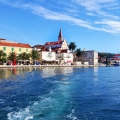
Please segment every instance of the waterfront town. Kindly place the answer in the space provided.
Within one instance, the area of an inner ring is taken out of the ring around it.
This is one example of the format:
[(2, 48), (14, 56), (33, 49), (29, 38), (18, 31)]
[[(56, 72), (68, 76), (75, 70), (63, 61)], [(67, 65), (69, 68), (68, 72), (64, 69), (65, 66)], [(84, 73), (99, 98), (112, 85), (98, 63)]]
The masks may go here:
[(49, 42), (45, 41), (47, 42), (43, 45), (42, 45), (39, 43), (33, 46), (23, 43), (19, 43), (7, 40), (3, 38), (0, 38), (0, 65), (91, 65), (96, 66), (105, 64), (109, 64), (109, 65), (118, 63), (120, 58), (120, 55), (118, 54), (106, 53), (99, 53), (98, 51), (92, 50), (86, 50), (85, 47), (82, 51), (80, 48), (75, 49), (77, 47), (74, 42), (71, 42), (69, 45), (65, 39), (63, 39), (62, 33), (62, 29), (60, 29), (58, 36), (58, 40)]

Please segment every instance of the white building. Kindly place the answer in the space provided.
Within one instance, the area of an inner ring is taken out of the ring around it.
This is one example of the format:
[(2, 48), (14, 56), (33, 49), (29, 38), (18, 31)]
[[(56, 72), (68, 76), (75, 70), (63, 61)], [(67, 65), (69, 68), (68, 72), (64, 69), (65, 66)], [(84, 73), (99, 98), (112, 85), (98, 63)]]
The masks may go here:
[(51, 63), (56, 62), (58, 63), (60, 61), (56, 60), (56, 53), (55, 52), (50, 49), (52, 48), (49, 48), (49, 50), (50, 51), (42, 50), (39, 52), (40, 56), (40, 63), (49, 63), (47, 62)]
[(56, 54), (56, 60), (59, 60), (60, 62), (60, 64), (69, 64), (73, 63), (73, 54), (71, 53), (60, 53)]
[(87, 61), (89, 65), (98, 65), (98, 52), (93, 50), (89, 50), (91, 51), (83, 51), (83, 58), (85, 63), (87, 63)]
[(73, 53), (70, 53), (68, 46), (68, 45), (65, 39), (63, 39), (62, 34), (61, 28), (58, 36), (58, 40), (54, 42), (46, 42), (44, 46), (43, 47), (43, 48), (40, 52), (40, 62), (48, 61), (46, 62), (54, 61), (59, 63), (60, 64), (67, 63), (71, 64), (73, 61)]

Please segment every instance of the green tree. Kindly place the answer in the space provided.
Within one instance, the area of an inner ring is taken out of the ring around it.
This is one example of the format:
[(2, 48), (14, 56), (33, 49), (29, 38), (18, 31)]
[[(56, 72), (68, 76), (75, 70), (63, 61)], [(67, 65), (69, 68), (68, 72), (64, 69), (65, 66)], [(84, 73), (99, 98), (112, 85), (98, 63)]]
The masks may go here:
[(106, 58), (105, 64), (109, 64), (110, 62), (110, 58), (111, 58), (115, 55), (111, 53), (98, 53), (99, 58), (99, 62), (103, 62), (101, 60), (102, 57)]
[(5, 61), (6, 63), (6, 56), (7, 56), (5, 52), (2, 50), (0, 50), (0, 62), (2, 65)]
[(9, 60), (14, 61), (12, 60), (16, 59), (16, 55), (18, 55), (14, 52), (10, 52), (7, 58)]
[(76, 53), (76, 57), (77, 55), (78, 59), (82, 56), (82, 52), (80, 48), (77, 48)]
[(99, 59), (98, 62), (102, 62), (101, 58), (106, 57), (106, 55), (107, 54), (103, 53), (98, 52)]
[(76, 48), (77, 47), (75, 43), (76, 42), (70, 42), (69, 47), (69, 49), (73, 52)]
[(18, 57), (19, 60), (30, 60), (30, 54), (28, 52), (28, 54), (25, 52), (24, 52), (18, 55)]
[(38, 51), (34, 50), (33, 49), (30, 53), (31, 59), (34, 61), (39, 59), (39, 55)]

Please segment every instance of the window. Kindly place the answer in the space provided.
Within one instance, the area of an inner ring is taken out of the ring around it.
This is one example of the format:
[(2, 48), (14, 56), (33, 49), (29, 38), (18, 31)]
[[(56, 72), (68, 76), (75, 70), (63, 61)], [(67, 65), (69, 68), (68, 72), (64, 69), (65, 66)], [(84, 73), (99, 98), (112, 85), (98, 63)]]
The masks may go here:
[(21, 48), (19, 48), (19, 52), (21, 52)]
[(26, 49), (26, 52), (28, 52), (28, 49)]
[(4, 52), (6, 49), (6, 47), (3, 47)]
[(12, 53), (14, 50), (14, 48), (12, 48)]

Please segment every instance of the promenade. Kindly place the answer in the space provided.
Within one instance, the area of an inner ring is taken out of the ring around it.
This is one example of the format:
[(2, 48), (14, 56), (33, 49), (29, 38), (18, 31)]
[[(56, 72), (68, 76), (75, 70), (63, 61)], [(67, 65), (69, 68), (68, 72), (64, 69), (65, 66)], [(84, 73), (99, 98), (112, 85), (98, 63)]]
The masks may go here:
[(0, 68), (15, 68), (28, 67), (98, 67), (107, 66), (105, 65), (0, 65)]

